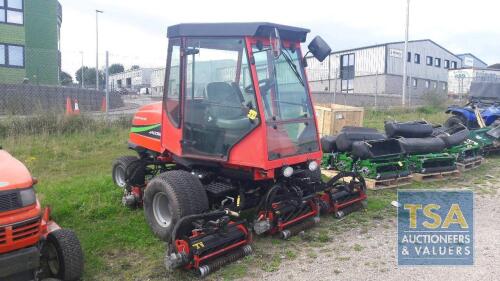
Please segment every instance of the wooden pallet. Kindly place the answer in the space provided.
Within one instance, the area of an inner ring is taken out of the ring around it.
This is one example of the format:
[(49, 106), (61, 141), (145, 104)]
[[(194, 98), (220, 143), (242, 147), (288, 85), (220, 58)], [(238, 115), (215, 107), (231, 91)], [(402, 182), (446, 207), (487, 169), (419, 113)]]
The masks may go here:
[(369, 179), (365, 178), (367, 189), (374, 190), (379, 190), (398, 187), (411, 184), (413, 176), (409, 174), (409, 176), (392, 179), (377, 180), (373, 179)]
[(426, 174), (416, 173), (412, 174), (415, 181), (422, 182), (436, 181), (443, 180), (460, 176), (461, 172), (459, 170), (456, 170), (452, 171), (434, 173), (430, 173)]
[[(392, 179), (377, 180), (365, 178), (365, 182), (367, 187), (367, 189), (374, 190), (378, 190), (397, 187), (407, 185), (412, 183), (412, 177), (410, 174), (409, 176)], [(334, 177), (335, 176), (340, 172), (336, 170), (322, 170), (322, 174), (330, 178)]]
[(328, 177), (331, 178), (335, 176), (340, 172), (336, 170), (327, 170), (321, 169), (321, 171), (323, 175)]
[(471, 162), (465, 163), (459, 163), (457, 162), (456, 164), (459, 171), (464, 172), (469, 170), (474, 169), (483, 164), (484, 158), (481, 157), (481, 158)]

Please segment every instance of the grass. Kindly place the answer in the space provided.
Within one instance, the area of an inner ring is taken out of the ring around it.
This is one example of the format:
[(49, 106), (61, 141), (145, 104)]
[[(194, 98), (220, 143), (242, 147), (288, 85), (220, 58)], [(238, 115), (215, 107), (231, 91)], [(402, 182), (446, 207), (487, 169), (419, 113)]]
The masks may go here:
[[(163, 265), (165, 245), (153, 236), (145, 222), (142, 210), (129, 210), (121, 205), (121, 191), (112, 184), (111, 171), (112, 160), (119, 156), (133, 153), (126, 148), (128, 133), (128, 123), (123, 120), (111, 122), (91, 120), (82, 117), (53, 119), (48, 118), (36, 121), (32, 120), (0, 121), (0, 144), (15, 157), (27, 164), (33, 175), (39, 179), (37, 191), (43, 204), (52, 206), (54, 218), (61, 226), (75, 230), (81, 241), (85, 254), (85, 280), (187, 280), (198, 279), (191, 273), (182, 271), (166, 272)], [(358, 227), (363, 235), (368, 235), (375, 222), (390, 217), (394, 218), (396, 213), (390, 202), (396, 199), (396, 190), (370, 191), (367, 211), (354, 213), (341, 220), (336, 220), (329, 216), (324, 216), (319, 226), (306, 232), (303, 238), (296, 236), (285, 242), (269, 237), (259, 237), (254, 240), (254, 255), (232, 264), (209, 276), (206, 280), (233, 280), (243, 277), (258, 279), (262, 272), (275, 272), (284, 261), (296, 260), (309, 254), (308, 258), (313, 259), (320, 253), (326, 252), (341, 261), (346, 261), (350, 258), (342, 254), (346, 249), (337, 244), (329, 253), (327, 247), (334, 237), (341, 237), (346, 230)], [(403, 121), (423, 118), (431, 122), (444, 121), (445, 115), (432, 109), (407, 111), (401, 110), (379, 112), (367, 111), (366, 125), (381, 129), (387, 116)], [(446, 182), (448, 186), (472, 185), (474, 181), (486, 181), (482, 175), (490, 174), (495, 175), (490, 169), (500, 163), (499, 158), (492, 158), (487, 164), (462, 178)], [(443, 185), (437, 182), (428, 184), (414, 184), (406, 188), (439, 188)], [(364, 250), (359, 244), (350, 248), (358, 252)], [(36, 127), (29, 122), (38, 122)], [(50, 124), (51, 120), (58, 125)]]

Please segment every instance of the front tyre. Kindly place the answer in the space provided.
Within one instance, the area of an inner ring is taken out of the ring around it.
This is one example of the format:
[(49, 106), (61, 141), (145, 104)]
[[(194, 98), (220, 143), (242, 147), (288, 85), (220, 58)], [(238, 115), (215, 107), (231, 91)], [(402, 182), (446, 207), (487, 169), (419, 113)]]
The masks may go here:
[(127, 185), (127, 169), (131, 163), (138, 160), (138, 157), (134, 156), (124, 156), (117, 158), (113, 163), (112, 170), (112, 174), (113, 182), (119, 187), (125, 189)]
[(463, 116), (455, 115), (454, 115), (449, 118), (448, 118), (444, 124), (444, 127), (449, 128), (451, 128), (459, 125), (463, 125), (467, 127), (467, 122)]
[(83, 272), (83, 267), (84, 261), (83, 252), (79, 241), (75, 233), (68, 229), (59, 229), (48, 234), (46, 242), (42, 249), (42, 255), (41, 259), (44, 275), (51, 278), (56, 278), (65, 281), (73, 281), (81, 279)]
[(175, 225), (178, 220), (185, 216), (202, 213), (208, 210), (208, 199), (205, 191), (200, 181), (193, 175), (185, 171), (178, 170), (174, 170), (160, 174), (148, 183), (144, 195), (144, 210), (146, 219), (153, 233), (160, 239), (164, 241), (170, 241), (172, 232)]

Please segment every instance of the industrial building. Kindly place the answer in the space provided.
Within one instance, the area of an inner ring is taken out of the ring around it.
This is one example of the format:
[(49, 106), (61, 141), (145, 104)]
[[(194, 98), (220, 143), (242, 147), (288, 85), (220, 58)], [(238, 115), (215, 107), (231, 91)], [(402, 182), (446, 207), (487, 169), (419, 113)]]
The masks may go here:
[(470, 53), (466, 53), (462, 54), (457, 54), (457, 55), (462, 61), (462, 67), (465, 68), (487, 68), (488, 65), (482, 60)]
[(17, 83), (28, 82), (34, 84), (55, 85), (59, 84), (59, 78), (61, 62), (60, 47), (60, 31), (62, 20), (62, 7), (57, 0), (0, 0), (0, 83)]
[(471, 83), (474, 82), (495, 82), (500, 83), (500, 69), (488, 68), (467, 67), (463, 68), (449, 71), (449, 94), (456, 97), (462, 97), (467, 96), (470, 91)]
[(143, 88), (147, 89), (149, 94), (151, 83), (151, 78), (154, 68), (140, 68), (138, 69), (130, 70), (123, 72), (114, 74), (109, 76), (109, 83), (111, 91), (117, 91), (123, 89), (139, 92)]
[(433, 41), (428, 39), (409, 41), (407, 54), (404, 54), (404, 42), (396, 42), (381, 44), (341, 51), (332, 52), (329, 57), (321, 63), (312, 58), (307, 58), (308, 66), (307, 70), (312, 92), (329, 92), (377, 95), (401, 95), (403, 84), (403, 59), (408, 60), (407, 73), (408, 77), (407, 81), (408, 93), (417, 97), (425, 93), (447, 93), (448, 87), (448, 70), (462, 68), (462, 59)]

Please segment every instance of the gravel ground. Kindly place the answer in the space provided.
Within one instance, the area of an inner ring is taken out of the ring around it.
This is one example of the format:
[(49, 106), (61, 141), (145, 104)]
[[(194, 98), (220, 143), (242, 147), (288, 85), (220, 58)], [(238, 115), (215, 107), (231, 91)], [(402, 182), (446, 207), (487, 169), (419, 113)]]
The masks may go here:
[(377, 280), (475, 280), (500, 280), (500, 196), (497, 192), (500, 188), (500, 168), (495, 167), (482, 177), (482, 183), (461, 182), (449, 185), (450, 188), (455, 188), (459, 185), (474, 186), (475, 194), (475, 266), (419, 267), (397, 267), (397, 223), (395, 218), (374, 222), (367, 233), (360, 228), (348, 230), (340, 236), (334, 237), (332, 242), (318, 249), (310, 248), (304, 251), (294, 260), (284, 261), (276, 272), (260, 272), (241, 280)]

